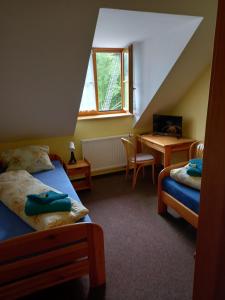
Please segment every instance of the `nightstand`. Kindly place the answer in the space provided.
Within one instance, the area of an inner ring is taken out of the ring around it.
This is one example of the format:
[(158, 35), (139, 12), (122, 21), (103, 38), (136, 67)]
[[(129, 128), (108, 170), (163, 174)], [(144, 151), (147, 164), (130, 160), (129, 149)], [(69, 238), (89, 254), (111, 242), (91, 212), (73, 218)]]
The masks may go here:
[(85, 159), (83, 160), (78, 160), (76, 164), (65, 164), (65, 166), (66, 172), (72, 183), (74, 187), (77, 191), (87, 189), (91, 189), (92, 184), (91, 181), (91, 167), (89, 162)]

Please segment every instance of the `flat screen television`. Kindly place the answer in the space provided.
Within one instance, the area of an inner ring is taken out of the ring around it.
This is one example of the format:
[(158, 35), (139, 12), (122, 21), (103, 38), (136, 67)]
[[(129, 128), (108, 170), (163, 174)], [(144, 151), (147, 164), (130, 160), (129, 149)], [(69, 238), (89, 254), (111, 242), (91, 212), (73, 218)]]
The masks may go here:
[(164, 135), (169, 136), (182, 137), (182, 116), (177, 116), (163, 115), (153, 114), (153, 134), (158, 135)]

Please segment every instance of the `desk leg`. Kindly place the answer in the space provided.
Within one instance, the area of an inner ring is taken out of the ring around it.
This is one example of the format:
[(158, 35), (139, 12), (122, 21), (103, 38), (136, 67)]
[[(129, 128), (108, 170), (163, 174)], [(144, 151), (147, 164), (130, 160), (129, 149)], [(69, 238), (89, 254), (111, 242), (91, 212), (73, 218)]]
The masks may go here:
[(165, 147), (164, 158), (164, 168), (165, 168), (171, 164), (171, 148), (169, 147)]
[(152, 149), (151, 154), (154, 156), (155, 160), (155, 165), (161, 165), (161, 164), (165, 162), (163, 161), (162, 163), (162, 154), (161, 156), (162, 153), (156, 150)]

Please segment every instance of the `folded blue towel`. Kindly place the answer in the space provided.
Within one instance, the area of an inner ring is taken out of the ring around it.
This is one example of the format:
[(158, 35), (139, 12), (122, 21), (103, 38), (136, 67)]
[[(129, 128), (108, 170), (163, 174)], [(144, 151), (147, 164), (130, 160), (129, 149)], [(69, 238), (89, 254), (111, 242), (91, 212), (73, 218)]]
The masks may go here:
[(45, 204), (41, 204), (32, 200), (28, 198), (27, 199), (25, 206), (25, 212), (28, 216), (32, 216), (40, 214), (52, 212), (67, 211), (71, 211), (72, 204), (70, 198), (66, 198), (55, 200)]
[(28, 199), (37, 202), (35, 203), (43, 204), (47, 204), (51, 202), (59, 199), (63, 199), (68, 197), (68, 194), (59, 193), (52, 191), (47, 191), (49, 192), (45, 192), (38, 194), (31, 194), (27, 196)]
[(191, 159), (189, 162), (187, 169), (187, 174), (191, 176), (200, 177), (202, 176), (202, 163), (203, 163), (202, 159), (198, 158), (200, 159)]

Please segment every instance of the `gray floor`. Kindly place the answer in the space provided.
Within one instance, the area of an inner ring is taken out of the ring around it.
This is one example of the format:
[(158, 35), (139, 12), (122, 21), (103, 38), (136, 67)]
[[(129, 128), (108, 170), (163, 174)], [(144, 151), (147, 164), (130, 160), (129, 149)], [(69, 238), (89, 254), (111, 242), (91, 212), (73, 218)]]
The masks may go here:
[(136, 188), (132, 192), (130, 180), (126, 181), (123, 173), (114, 174), (93, 178), (93, 191), (83, 191), (79, 193), (81, 200), (90, 210), (92, 221), (101, 225), (104, 231), (107, 280), (106, 288), (93, 291), (88, 291), (88, 278), (76, 280), (38, 293), (25, 299), (36, 299), (54, 297), (58, 299), (86, 299), (131, 300), (135, 299), (168, 300), (191, 300), (194, 264), (193, 254), (195, 249), (196, 232), (194, 228), (183, 220), (170, 214), (165, 217), (159, 216), (156, 211), (156, 186), (151, 185), (151, 176), (148, 170), (144, 179), (140, 176)]

